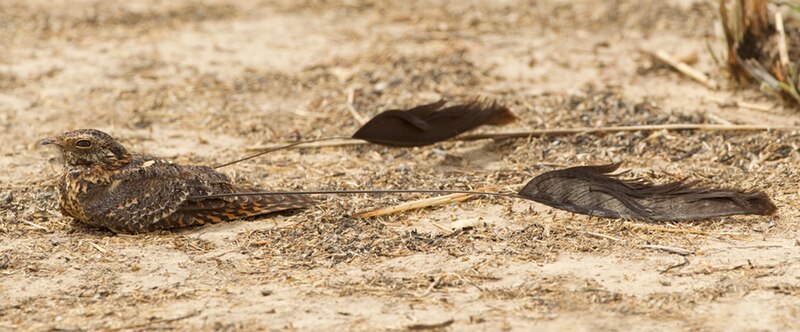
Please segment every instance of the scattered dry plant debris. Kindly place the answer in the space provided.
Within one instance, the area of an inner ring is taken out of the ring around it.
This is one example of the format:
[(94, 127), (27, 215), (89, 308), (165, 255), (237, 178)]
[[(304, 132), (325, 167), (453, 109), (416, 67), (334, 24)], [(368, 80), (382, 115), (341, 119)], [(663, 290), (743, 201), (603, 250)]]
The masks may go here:
[(695, 80), (709, 88), (715, 91), (718, 87), (718, 84), (712, 80), (709, 79), (707, 75), (703, 74), (681, 60), (675, 58), (662, 50), (658, 50), (654, 52), (646, 51), (653, 57), (669, 65), (679, 72)]
[[(0, 119), (4, 176), (0, 188), (0, 289), (6, 297), (1, 309), (0, 330), (98, 330), (171, 318), (199, 310), (199, 316), (135, 329), (220, 330), (275, 329), (352, 330), (403, 329), (414, 323), (438, 323), (453, 317), (452, 330), (579, 326), (596, 330), (645, 326), (705, 330), (732, 325), (742, 329), (798, 330), (797, 249), (800, 130), (768, 130), (767, 125), (795, 125), (797, 116), (776, 110), (758, 113), (739, 110), (766, 125), (752, 131), (658, 128), (667, 123), (705, 127), (716, 122), (696, 99), (724, 98), (729, 92), (683, 94), (696, 83), (684, 79), (663, 81), (655, 88), (632, 76), (626, 60), (643, 36), (700, 46), (714, 31), (710, 19), (718, 10), (716, 1), (552, 1), (470, 2), (341, 0), (267, 1), (197, 0), (197, 12), (182, 3), (144, 0), (67, 2), (0, 0), (0, 36), (12, 36), (10, 47), (0, 48), (2, 104)], [(521, 120), (504, 128), (479, 127), (475, 132), (534, 130), (524, 141), (492, 140), (438, 143), (430, 148), (400, 149), (377, 146), (330, 147), (318, 151), (290, 150), (224, 170), (239, 181), (264, 187), (298, 189), (325, 178), (324, 186), (396, 188), (518, 184), (548, 170), (625, 159), (631, 175), (661, 184), (687, 176), (710, 183), (765, 190), (781, 211), (777, 217), (736, 216), (696, 222), (638, 223), (582, 216), (528, 203), (490, 199), (365, 220), (349, 219), (346, 215), (377, 203), (392, 206), (421, 196), (352, 197), (297, 213), (169, 233), (121, 236), (71, 223), (57, 211), (50, 164), (37, 150), (26, 146), (44, 133), (76, 125), (117, 130), (135, 149), (187, 163), (219, 163), (239, 157), (236, 146), (261, 147), (281, 142), (353, 133), (360, 126), (345, 107), (352, 86), (354, 107), (368, 119), (384, 109), (406, 108), (443, 98), (451, 101), (472, 98), (477, 90), (510, 108)], [(483, 214), (497, 214), (495, 221), (450, 233), (429, 225)], [(690, 264), (659, 273), (684, 259), (643, 245), (666, 245), (694, 250)], [(764, 242), (784, 244), (785, 248), (735, 249)], [(495, 275), (500, 281), (476, 279), (469, 275)], [(548, 131), (564, 129), (574, 132), (558, 136)], [(97, 25), (81, 23), (99, 14)], [(703, 56), (694, 68), (709, 68)], [(626, 132), (610, 132), (609, 127), (626, 127)], [(47, 227), (50, 234), (21, 220)], [(14, 195), (3, 205), (3, 193)], [(108, 251), (101, 254), (89, 241)]]

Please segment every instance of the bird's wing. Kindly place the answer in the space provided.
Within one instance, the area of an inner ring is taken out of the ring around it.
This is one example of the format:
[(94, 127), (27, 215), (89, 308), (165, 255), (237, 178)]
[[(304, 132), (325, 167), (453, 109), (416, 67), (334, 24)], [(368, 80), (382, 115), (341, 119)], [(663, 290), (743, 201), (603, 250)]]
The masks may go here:
[(317, 200), (305, 195), (276, 195), (272, 196), (235, 196), (222, 198), (190, 199), (186, 200), (176, 212), (166, 218), (165, 223), (170, 224), (170, 227), (177, 227), (215, 223), (234, 220), (287, 210), (309, 207), (315, 204)]
[(274, 212), (307, 207), (316, 203), (313, 198), (302, 195), (261, 196), (235, 196), (219, 198), (191, 198), (212, 195), (238, 193), (256, 191), (237, 187), (232, 184), (230, 179), (225, 175), (205, 166), (187, 166), (180, 169), (183, 173), (181, 177), (186, 179), (190, 193), (190, 197), (183, 201), (176, 211), (157, 224), (153, 225), (153, 229), (171, 228), (222, 222), (257, 216)]
[(84, 210), (91, 223), (108, 228), (116, 232), (127, 233), (137, 233), (154, 229), (163, 228), (157, 226), (167, 217), (177, 211), (191, 193), (187, 180), (181, 176), (181, 167), (168, 161), (158, 159), (140, 160), (131, 164), (113, 176), (111, 184), (100, 192), (92, 193), (85, 205)]

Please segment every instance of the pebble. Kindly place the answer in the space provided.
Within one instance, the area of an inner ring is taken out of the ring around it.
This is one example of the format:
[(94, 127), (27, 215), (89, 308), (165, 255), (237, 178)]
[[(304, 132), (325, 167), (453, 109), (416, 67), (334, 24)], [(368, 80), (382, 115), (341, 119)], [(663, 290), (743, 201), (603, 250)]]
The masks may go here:
[(0, 270), (8, 268), (10, 264), (11, 259), (8, 254), (3, 254), (1, 255), (0, 256)]
[(8, 191), (10, 192), (0, 192), (0, 205), (5, 205), (10, 204), (13, 200), (14, 198), (12, 192)]

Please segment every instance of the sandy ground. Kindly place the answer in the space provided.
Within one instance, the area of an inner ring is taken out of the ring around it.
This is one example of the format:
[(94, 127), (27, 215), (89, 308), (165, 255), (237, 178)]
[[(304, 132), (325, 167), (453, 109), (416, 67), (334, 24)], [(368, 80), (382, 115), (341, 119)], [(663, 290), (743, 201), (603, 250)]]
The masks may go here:
[[(727, 133), (685, 131), (555, 137), (525, 140), (448, 143), (413, 149), (355, 146), (282, 151), (224, 169), (239, 182), (271, 189), (392, 188), (460, 188), (519, 184), (542, 172), (566, 166), (623, 161), (632, 174), (662, 181), (689, 176), (712, 183), (766, 190), (781, 210), (773, 217), (736, 217), (677, 224), (652, 224), (581, 217), (523, 201), (484, 199), (367, 220), (347, 217), (357, 211), (393, 204), (423, 196), (330, 198), (318, 208), (261, 219), (163, 233), (123, 236), (78, 225), (58, 214), (53, 181), (60, 170), (52, 151), (37, 146), (38, 139), (67, 130), (92, 126), (114, 134), (132, 150), (188, 163), (217, 164), (252, 152), (249, 148), (306, 138), (348, 135), (359, 126), (348, 110), (347, 95), (352, 90), (354, 108), (365, 115), (444, 98), (460, 101), (482, 96), (506, 103), (521, 121), (496, 131), (567, 127), (676, 123), (800, 124), (796, 111), (775, 103), (751, 87), (731, 86), (705, 46), (722, 53), (711, 1), (377, 1), (351, 0), (315, 1), (36, 1), (4, 0), (0, 6), (0, 190), (0, 330), (193, 330), (421, 330), (431, 328), (454, 330), (800, 330), (800, 252), (797, 199), (800, 134), (793, 132)], [(689, 60), (725, 87), (714, 92), (654, 62), (639, 49), (661, 49)], [(768, 112), (721, 106), (716, 101), (732, 98), (775, 106)], [(686, 257), (643, 245), (676, 246), (692, 252)]]

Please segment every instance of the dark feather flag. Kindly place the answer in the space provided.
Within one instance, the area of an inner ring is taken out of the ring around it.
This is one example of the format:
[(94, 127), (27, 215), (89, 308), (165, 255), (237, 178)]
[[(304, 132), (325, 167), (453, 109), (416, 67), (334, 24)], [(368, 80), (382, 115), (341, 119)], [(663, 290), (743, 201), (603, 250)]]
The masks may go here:
[(776, 211), (776, 207), (765, 193), (757, 191), (742, 191), (734, 189), (715, 189), (698, 186), (696, 182), (677, 181), (661, 185), (651, 184), (639, 179), (625, 180), (609, 173), (618, 169), (621, 163), (599, 166), (582, 166), (547, 172), (532, 179), (518, 194), (522, 197), (556, 208), (576, 213), (607, 218), (621, 218), (654, 221), (676, 221), (695, 220), (734, 215), (746, 214), (769, 215)]
[(437, 102), (418, 106), (408, 110), (390, 110), (378, 114), (360, 128), (352, 137), (377, 144), (400, 147), (424, 146), (446, 140), (482, 125), (504, 125), (514, 121), (518, 118), (506, 107), (496, 103), (486, 103), (475, 101), (443, 108), (446, 102), (442, 100)]

